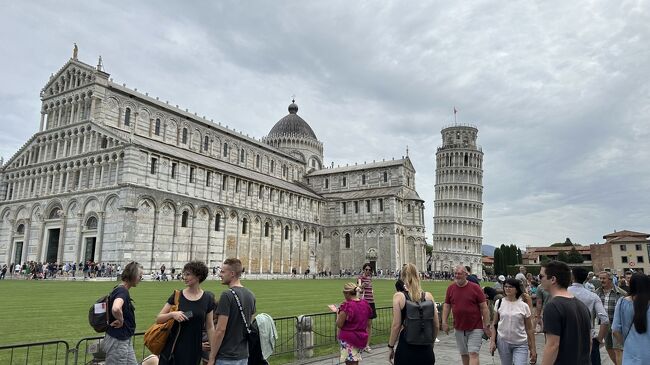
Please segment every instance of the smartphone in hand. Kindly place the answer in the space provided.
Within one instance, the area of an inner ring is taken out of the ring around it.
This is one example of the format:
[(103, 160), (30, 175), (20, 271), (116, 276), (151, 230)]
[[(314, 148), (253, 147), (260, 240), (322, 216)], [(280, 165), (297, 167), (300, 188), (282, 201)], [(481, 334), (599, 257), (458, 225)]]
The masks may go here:
[(337, 311), (338, 313), (338, 306), (335, 304), (331, 304), (329, 305), (328, 306), (328, 307), (331, 311), (336, 313)]
[(193, 312), (191, 311), (187, 311), (183, 312), (183, 313), (187, 319), (191, 319), (193, 316)]

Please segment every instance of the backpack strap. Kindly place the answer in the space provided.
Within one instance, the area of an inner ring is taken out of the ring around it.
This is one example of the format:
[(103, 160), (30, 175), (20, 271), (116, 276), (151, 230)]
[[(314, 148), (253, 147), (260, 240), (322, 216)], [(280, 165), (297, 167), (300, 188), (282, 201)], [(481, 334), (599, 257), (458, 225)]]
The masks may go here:
[(237, 304), (240, 311), (241, 316), (245, 326), (247, 334), (251, 335), (251, 330), (247, 320), (246, 319), (240, 300), (238, 296), (235, 291), (231, 288), (230, 289), (231, 292), (234, 296)]

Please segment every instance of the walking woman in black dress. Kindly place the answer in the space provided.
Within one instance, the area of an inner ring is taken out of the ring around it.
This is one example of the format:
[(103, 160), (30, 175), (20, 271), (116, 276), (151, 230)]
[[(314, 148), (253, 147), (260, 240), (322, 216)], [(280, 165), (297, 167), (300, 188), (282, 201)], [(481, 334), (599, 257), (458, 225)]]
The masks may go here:
[[(409, 263), (402, 269), (401, 276), (404, 286), (404, 290), (396, 292), (393, 297), (393, 317), (388, 345), (389, 349), (389, 361), (397, 365), (430, 365), (435, 363), (435, 358), (433, 349), (433, 345), (439, 328), (438, 323), (438, 313), (435, 307), (435, 302), (431, 293), (423, 291), (420, 284), (420, 276), (415, 266)], [(433, 302), (434, 307), (433, 324), (433, 337), (430, 344), (422, 345), (414, 345), (407, 343), (404, 330), (404, 322), (406, 318), (406, 299), (418, 302), (429, 301)]]
[[(176, 320), (163, 350), (160, 355), (159, 365), (197, 365), (201, 362), (202, 340), (202, 332), (205, 326), (211, 344), (215, 337), (215, 330), (213, 320), (213, 311), (215, 307), (214, 293), (203, 291), (199, 285), (208, 277), (208, 267), (201, 262), (193, 261), (184, 266), (182, 273), (186, 288), (181, 291), (179, 298), (179, 307), (177, 311), (170, 311), (174, 301), (174, 292), (169, 298), (160, 312), (156, 319), (157, 323), (164, 323), (171, 319)], [(211, 354), (208, 364), (213, 365), (216, 354)]]

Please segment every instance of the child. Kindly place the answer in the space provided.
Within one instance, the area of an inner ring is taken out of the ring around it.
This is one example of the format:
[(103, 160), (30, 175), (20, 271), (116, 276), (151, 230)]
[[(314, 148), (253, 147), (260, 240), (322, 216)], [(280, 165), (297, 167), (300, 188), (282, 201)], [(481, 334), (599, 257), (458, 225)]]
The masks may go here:
[(369, 304), (364, 300), (358, 299), (358, 294), (362, 289), (352, 282), (345, 284), (343, 292), (345, 300), (340, 306), (337, 313), (336, 324), (339, 329), (338, 337), (340, 344), (341, 352), (340, 357), (341, 361), (345, 361), (346, 365), (353, 365), (357, 364), (362, 360), (361, 353), (367, 344), (368, 338), (368, 333), (367, 328), (369, 319), (372, 315), (372, 310)]

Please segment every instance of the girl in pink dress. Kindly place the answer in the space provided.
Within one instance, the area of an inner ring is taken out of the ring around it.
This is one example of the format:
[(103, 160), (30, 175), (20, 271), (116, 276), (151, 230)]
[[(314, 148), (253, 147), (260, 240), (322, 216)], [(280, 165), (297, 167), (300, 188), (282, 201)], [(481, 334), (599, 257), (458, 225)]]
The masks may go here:
[(368, 333), (367, 328), (369, 319), (372, 315), (372, 311), (369, 304), (364, 300), (358, 298), (361, 288), (352, 282), (345, 284), (343, 292), (345, 300), (340, 306), (337, 313), (336, 324), (338, 328), (338, 338), (340, 345), (340, 360), (348, 365), (358, 364), (362, 360), (361, 353), (367, 344), (368, 338)]

